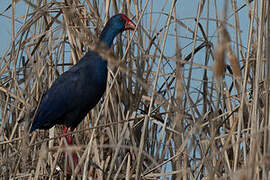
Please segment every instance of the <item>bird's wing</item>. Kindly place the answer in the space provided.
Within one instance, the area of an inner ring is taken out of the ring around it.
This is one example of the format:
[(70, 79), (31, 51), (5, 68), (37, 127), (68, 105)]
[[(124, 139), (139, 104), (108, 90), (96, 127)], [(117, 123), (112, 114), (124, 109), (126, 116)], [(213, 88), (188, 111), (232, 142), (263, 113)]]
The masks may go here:
[[(41, 101), (40, 105), (38, 109), (30, 132), (36, 129), (47, 129), (51, 127), (56, 124), (64, 124), (70, 126), (80, 122), (89, 110), (96, 105), (105, 90), (106, 85), (107, 69), (104, 63), (106, 62), (102, 60), (100, 56), (93, 52), (88, 52), (77, 64), (57, 78), (57, 79), (46, 93)], [(99, 71), (104, 71), (102, 73)]]
[(78, 102), (77, 98), (81, 95), (80, 86), (80, 73), (79, 71), (71, 72), (73, 71), (68, 71), (59, 76), (58, 78), (53, 84), (48, 91), (47, 91), (42, 99), (37, 111), (31, 130), (32, 131), (35, 129), (44, 127), (44, 128), (48, 127), (48, 128), (56, 124), (57, 124), (57, 120), (66, 113), (70, 111), (74, 108), (79, 105)]

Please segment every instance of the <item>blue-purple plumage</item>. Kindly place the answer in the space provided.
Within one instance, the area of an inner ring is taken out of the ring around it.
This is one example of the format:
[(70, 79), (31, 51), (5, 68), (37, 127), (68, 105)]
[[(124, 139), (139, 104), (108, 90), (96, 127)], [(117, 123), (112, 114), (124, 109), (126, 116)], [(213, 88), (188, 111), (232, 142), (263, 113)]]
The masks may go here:
[[(75, 128), (92, 108), (98, 103), (105, 91), (107, 78), (107, 61), (102, 58), (99, 54), (93, 51), (88, 51), (80, 61), (69, 70), (65, 72), (55, 80), (55, 81), (45, 94), (42, 99), (35, 116), (30, 131), (31, 132), (37, 129), (48, 129), (52, 127), (56, 124), (62, 124), (68, 127)], [(100, 36), (100, 40), (109, 48), (112, 44), (115, 37), (122, 31), (135, 28), (135, 24), (130, 21), (125, 15), (119, 14), (112, 17), (107, 23)]]

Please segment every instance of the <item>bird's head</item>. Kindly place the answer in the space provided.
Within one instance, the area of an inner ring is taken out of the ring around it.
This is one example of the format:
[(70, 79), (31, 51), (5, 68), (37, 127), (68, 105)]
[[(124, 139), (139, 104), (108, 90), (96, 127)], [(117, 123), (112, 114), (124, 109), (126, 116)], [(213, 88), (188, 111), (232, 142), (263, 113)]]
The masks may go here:
[(118, 34), (126, 30), (135, 30), (136, 25), (125, 15), (123, 14), (117, 14), (109, 19), (100, 35), (100, 40), (104, 42), (107, 46), (107, 47), (111, 47), (113, 40), (117, 35)]
[(122, 14), (118, 14), (110, 18), (106, 25), (106, 26), (109, 25), (110, 27), (111, 28), (120, 31), (118, 32), (122, 32), (126, 30), (134, 30), (136, 26), (126, 15)]

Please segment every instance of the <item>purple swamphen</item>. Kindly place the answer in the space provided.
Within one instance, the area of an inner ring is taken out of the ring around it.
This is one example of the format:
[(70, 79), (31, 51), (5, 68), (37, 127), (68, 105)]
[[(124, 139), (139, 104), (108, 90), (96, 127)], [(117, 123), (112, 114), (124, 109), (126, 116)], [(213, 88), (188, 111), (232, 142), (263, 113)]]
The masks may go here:
[[(89, 50), (79, 62), (70, 69), (59, 76), (45, 94), (42, 99), (35, 113), (34, 119), (30, 130), (30, 133), (37, 129), (48, 129), (57, 124), (61, 124), (65, 126), (63, 133), (67, 133), (69, 127), (72, 132), (92, 108), (98, 103), (105, 91), (107, 78), (107, 61), (104, 59), (96, 52)], [(125, 14), (117, 14), (109, 19), (100, 35), (99, 40), (105, 44), (109, 48), (110, 48), (115, 37), (121, 32), (128, 30), (135, 30), (135, 25)], [(66, 139), (68, 144), (72, 144), (72, 138), (70, 134)]]

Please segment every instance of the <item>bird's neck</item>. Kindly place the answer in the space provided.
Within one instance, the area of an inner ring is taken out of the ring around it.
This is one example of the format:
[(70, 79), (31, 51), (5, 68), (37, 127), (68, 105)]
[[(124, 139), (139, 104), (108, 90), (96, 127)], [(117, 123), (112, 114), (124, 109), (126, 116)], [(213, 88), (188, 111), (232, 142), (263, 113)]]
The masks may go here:
[(100, 37), (99, 39), (109, 48), (110, 48), (112, 44), (114, 39), (117, 35), (119, 32), (119, 30), (117, 30), (108, 26), (106, 26), (101, 33)]

